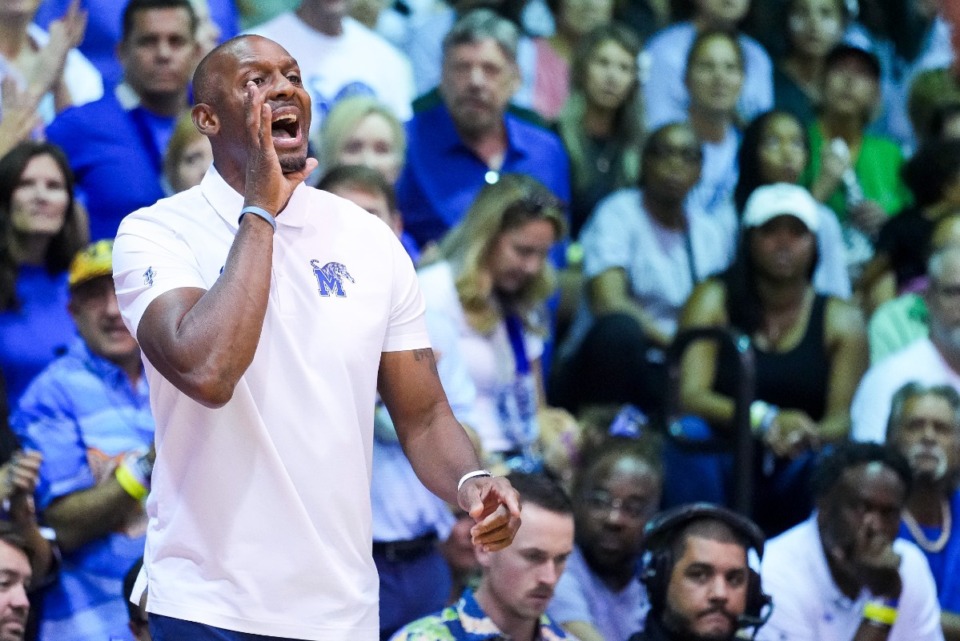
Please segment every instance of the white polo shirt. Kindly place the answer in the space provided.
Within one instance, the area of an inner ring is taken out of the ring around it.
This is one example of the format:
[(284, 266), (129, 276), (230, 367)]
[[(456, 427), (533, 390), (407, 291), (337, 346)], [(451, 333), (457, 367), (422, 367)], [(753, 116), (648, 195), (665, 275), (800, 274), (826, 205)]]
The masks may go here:
[[(145, 362), (156, 423), (157, 459), (147, 506), (149, 520), (145, 559), (150, 612), (248, 633), (328, 641), (378, 638), (378, 580), (371, 554), (370, 486), (373, 415), (380, 353), (429, 347), (423, 315), (424, 305), (410, 259), (388, 227), (353, 204), (325, 192), (301, 185), (277, 220), (269, 302), (257, 352), (229, 402), (220, 409), (208, 409), (183, 394)], [(219, 276), (236, 233), (243, 200), (212, 168), (199, 186), (131, 214), (121, 223), (114, 249), (115, 280), (123, 319), (133, 334), (151, 301), (169, 290), (186, 287), (210, 289)]]
[(915, 341), (870, 367), (862, 379), (851, 403), (851, 439), (859, 441), (885, 442), (893, 395), (904, 385), (910, 382), (916, 382), (928, 385), (943, 384), (952, 386), (960, 393), (960, 374), (952, 369), (929, 338), (925, 337)]
[[(853, 601), (843, 594), (834, 582), (827, 563), (814, 513), (811, 518), (769, 541), (761, 563), (762, 587), (773, 599), (772, 616), (756, 635), (759, 641), (851, 641), (861, 623), (864, 605), (871, 595), (865, 589)], [(943, 641), (940, 623), (940, 609), (937, 599), (935, 583), (923, 553), (912, 543), (898, 538), (893, 544), (894, 551), (901, 556), (900, 570), (903, 586), (898, 609), (898, 619), (889, 632), (888, 641)]]

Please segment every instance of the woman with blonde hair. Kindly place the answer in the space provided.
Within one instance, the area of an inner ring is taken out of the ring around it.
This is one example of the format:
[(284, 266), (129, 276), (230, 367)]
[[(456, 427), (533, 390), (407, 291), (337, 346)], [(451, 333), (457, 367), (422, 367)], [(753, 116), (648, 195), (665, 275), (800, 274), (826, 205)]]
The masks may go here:
[(496, 183), (484, 187), (462, 220), (440, 243), (437, 259), (419, 271), (420, 284), (428, 309), (453, 320), (457, 327), (459, 348), (477, 390), (474, 425), (485, 451), (494, 459), (515, 467), (530, 468), (540, 464), (535, 445), (539, 436), (562, 432), (573, 422), (567, 413), (545, 407), (540, 359), (549, 325), (545, 305), (557, 283), (547, 255), (553, 245), (566, 233), (562, 203), (543, 185), (527, 175), (506, 174)]
[(164, 187), (168, 194), (178, 193), (199, 184), (213, 161), (212, 148), (207, 137), (199, 132), (193, 122), (191, 114), (187, 112), (180, 116), (175, 125), (164, 156), (163, 171)]
[(371, 167), (381, 172), (391, 185), (395, 184), (404, 162), (406, 141), (403, 125), (389, 107), (370, 96), (354, 96), (338, 101), (325, 118), (316, 144), (323, 173), (339, 165), (362, 165)]

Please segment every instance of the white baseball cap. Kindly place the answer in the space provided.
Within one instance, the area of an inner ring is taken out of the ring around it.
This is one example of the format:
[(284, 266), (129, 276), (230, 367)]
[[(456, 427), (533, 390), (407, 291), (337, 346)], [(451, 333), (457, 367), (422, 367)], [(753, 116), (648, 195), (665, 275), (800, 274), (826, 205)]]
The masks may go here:
[(778, 183), (759, 187), (753, 191), (746, 203), (741, 224), (745, 228), (749, 228), (761, 226), (777, 216), (786, 215), (793, 216), (800, 220), (811, 232), (816, 233), (819, 227), (820, 221), (819, 207), (816, 201), (806, 189), (797, 185), (786, 183)]

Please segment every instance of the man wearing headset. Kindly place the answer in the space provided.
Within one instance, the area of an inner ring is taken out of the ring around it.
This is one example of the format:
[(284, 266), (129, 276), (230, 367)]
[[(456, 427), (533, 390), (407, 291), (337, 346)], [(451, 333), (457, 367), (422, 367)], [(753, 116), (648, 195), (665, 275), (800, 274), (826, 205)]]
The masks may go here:
[(651, 605), (644, 630), (632, 636), (629, 641), (727, 641), (734, 638), (742, 627), (761, 627), (770, 609), (770, 599), (761, 591), (759, 577), (748, 565), (748, 553), (752, 549), (762, 556), (764, 537), (759, 528), (748, 519), (724, 508), (705, 503), (695, 503), (665, 511), (649, 522), (645, 534), (645, 559), (641, 579), (645, 583)]

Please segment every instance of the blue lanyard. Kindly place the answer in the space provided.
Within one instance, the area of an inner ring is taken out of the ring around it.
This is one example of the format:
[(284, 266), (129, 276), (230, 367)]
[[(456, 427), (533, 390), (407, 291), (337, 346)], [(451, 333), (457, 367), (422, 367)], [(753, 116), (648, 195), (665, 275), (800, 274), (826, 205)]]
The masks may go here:
[(530, 373), (531, 369), (529, 360), (526, 354), (523, 336), (523, 328), (521, 319), (515, 314), (510, 314), (505, 317), (505, 323), (511, 347), (515, 357), (517, 374), (522, 376)]

